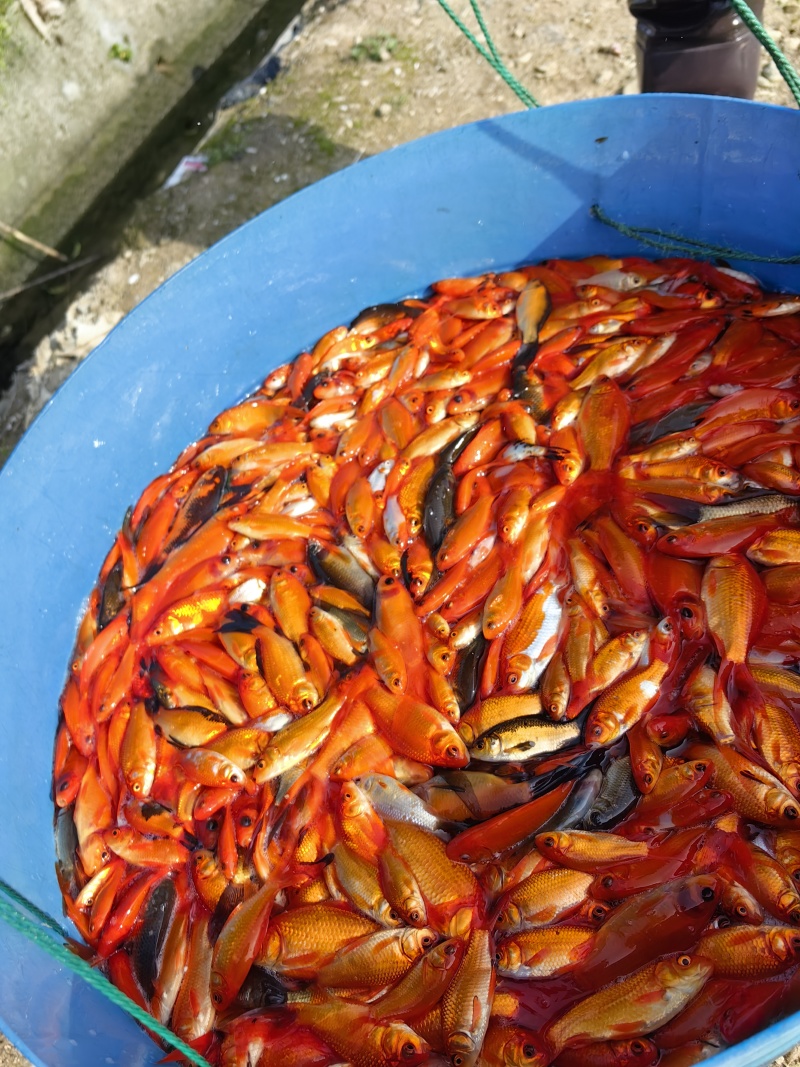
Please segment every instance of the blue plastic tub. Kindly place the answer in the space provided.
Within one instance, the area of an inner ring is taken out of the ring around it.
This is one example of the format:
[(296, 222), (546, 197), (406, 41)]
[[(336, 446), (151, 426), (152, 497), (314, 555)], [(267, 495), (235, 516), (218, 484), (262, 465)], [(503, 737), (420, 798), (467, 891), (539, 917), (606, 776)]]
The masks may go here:
[[(3, 733), (0, 752), (0, 876), (53, 916), (61, 918), (61, 901), (54, 874), (50, 772), (57, 707), (81, 609), (126, 509), (221, 409), (257, 386), (271, 367), (291, 357), (335, 324), (347, 322), (364, 306), (422, 292), (431, 280), (556, 256), (649, 252), (589, 217), (592, 202), (630, 225), (659, 228), (772, 256), (794, 256), (800, 231), (800, 116), (794, 111), (718, 98), (643, 96), (581, 102), (486, 121), (423, 139), (360, 163), (298, 194), (241, 228), (175, 276), (131, 314), (76, 372), (44, 410), (0, 474), (0, 560), (3, 596), (0, 611), (0, 666)], [(55, 1067), (154, 1065), (163, 1055), (136, 1024), (17, 935), (0, 926), (0, 1027), (34, 1063)], [(713, 1059), (715, 1067), (756, 1067), (800, 1041), (799, 1013)], [(799, 290), (800, 267), (745, 264), (771, 286)]]

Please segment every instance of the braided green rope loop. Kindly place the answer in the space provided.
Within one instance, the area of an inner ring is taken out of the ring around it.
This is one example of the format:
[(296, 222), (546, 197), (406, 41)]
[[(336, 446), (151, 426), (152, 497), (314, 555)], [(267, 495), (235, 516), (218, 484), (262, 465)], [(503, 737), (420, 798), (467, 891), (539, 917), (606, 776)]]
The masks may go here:
[(800, 107), (800, 77), (772, 37), (744, 0), (731, 0), (732, 5), (741, 19), (771, 56), (798, 104)]
[(800, 264), (800, 255), (786, 257), (762, 255), (749, 251), (711, 243), (654, 228), (629, 226), (608, 216), (597, 203), (591, 206), (590, 213), (596, 220), (641, 243), (668, 253), (672, 253), (699, 258), (731, 260), (793, 265)]
[(485, 25), (477, 0), (470, 0), (471, 5), (489, 47), (489, 52), (484, 48), (472, 32), (462, 21), (445, 0), (438, 0), (439, 4), (459, 29), (484, 59), (503, 79), (524, 104), (529, 108), (535, 108), (540, 106), (533, 96), (514, 76), (506, 67), (499, 55)]
[(49, 928), (62, 936), (66, 936), (56, 922), (0, 879), (0, 918), (9, 926), (40, 947), (48, 954), (80, 977), (89, 985), (130, 1015), (146, 1028), (176, 1050), (197, 1067), (213, 1067), (208, 1061), (120, 990), (113, 986), (102, 974), (81, 958), (73, 954), (66, 946), (56, 941), (31, 918), (12, 904), (12, 900), (35, 916)]

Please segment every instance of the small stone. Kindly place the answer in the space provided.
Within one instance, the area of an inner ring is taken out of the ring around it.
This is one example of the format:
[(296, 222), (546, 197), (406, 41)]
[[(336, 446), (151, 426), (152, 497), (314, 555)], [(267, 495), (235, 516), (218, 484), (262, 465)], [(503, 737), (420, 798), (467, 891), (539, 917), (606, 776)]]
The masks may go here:
[(375, 110), (375, 115), (380, 118), (388, 118), (392, 111), (392, 106), (387, 102), (382, 102)]
[(622, 47), (617, 43), (616, 42), (606, 45), (602, 45), (598, 47), (597, 52), (602, 55), (608, 55), (618, 57), (622, 55)]
[(140, 273), (132, 273), (128, 278), (128, 284), (132, 286), (136, 284), (140, 279)]
[(517, 23), (512, 29), (511, 33), (514, 38), (521, 39), (526, 36), (526, 31), (525, 27), (521, 24)]
[(79, 84), (76, 82), (71, 80), (67, 80), (62, 83), (61, 89), (61, 93), (70, 104), (78, 100), (82, 95), (82, 91)]

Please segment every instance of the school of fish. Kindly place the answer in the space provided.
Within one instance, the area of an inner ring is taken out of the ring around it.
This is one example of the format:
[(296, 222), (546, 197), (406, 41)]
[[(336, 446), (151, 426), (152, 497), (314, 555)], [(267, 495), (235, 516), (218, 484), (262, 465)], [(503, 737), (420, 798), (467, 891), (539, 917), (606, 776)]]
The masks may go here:
[(590, 257), (436, 282), (429, 297), (370, 307), (270, 374), (256, 393), (220, 414), (126, 515), (83, 616), (60, 707), (54, 762), (57, 873), (68, 914), (111, 981), (219, 1067), (375, 1067), (445, 1063), (458, 1067), (685, 1067), (743, 1039), (800, 1004), (800, 297), (764, 292), (749, 274), (693, 260)]

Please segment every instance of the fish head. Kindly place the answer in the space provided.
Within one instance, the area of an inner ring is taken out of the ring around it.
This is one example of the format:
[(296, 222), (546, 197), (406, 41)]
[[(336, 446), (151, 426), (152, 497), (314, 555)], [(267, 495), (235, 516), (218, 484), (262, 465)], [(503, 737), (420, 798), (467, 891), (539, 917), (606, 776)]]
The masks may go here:
[(537, 835), (535, 839), (535, 843), (540, 852), (547, 856), (553, 852), (566, 853), (569, 851), (570, 841), (569, 835), (565, 833), (556, 831), (549, 831), (545, 833)]
[(651, 548), (659, 537), (658, 528), (654, 522), (647, 516), (643, 514), (627, 516), (622, 526), (625, 532), (642, 547)]
[(474, 1067), (480, 1051), (473, 1036), (465, 1031), (454, 1031), (448, 1035), (446, 1042), (446, 1050), (449, 1055), (452, 1067)]
[(430, 949), (425, 956), (425, 966), (438, 971), (453, 971), (458, 965), (463, 954), (464, 944), (462, 940), (456, 937), (451, 937)]
[(683, 953), (663, 961), (656, 965), (656, 976), (659, 984), (665, 991), (673, 991), (688, 997), (693, 995), (699, 991), (713, 972), (714, 966), (712, 962), (704, 957)]
[(587, 721), (585, 738), (587, 746), (591, 748), (605, 747), (617, 739), (621, 734), (621, 724), (611, 710), (595, 710)]
[(543, 1050), (539, 1049), (533, 1039), (533, 1035), (524, 1029), (514, 1027), (513, 1033), (504, 1044), (502, 1050), (502, 1062), (510, 1067), (546, 1067), (550, 1059)]
[(470, 754), (472, 758), (480, 760), (497, 760), (502, 754), (502, 742), (500, 738), (491, 734), (485, 734), (476, 740), (470, 749)]
[(392, 1023), (381, 1027), (379, 1044), (385, 1058), (385, 1063), (397, 1067), (409, 1067), (424, 1062), (430, 1050), (429, 1044), (404, 1023)]
[(342, 782), (340, 797), (340, 811), (343, 818), (352, 819), (371, 814), (373, 810), (368, 794), (353, 780)]
[(438, 936), (435, 930), (427, 927), (417, 929), (411, 928), (402, 931), (400, 939), (402, 952), (412, 963), (421, 955), (436, 944)]
[(628, 1041), (615, 1041), (609, 1043), (613, 1067), (650, 1067), (659, 1059), (660, 1051), (653, 1041), (643, 1038), (636, 1038)]
[(781, 891), (777, 896), (774, 903), (775, 913), (785, 916), (789, 922), (795, 925), (800, 924), (800, 901), (794, 888), (788, 887)]
[(210, 849), (197, 849), (192, 853), (191, 860), (194, 878), (207, 879), (216, 875), (219, 870), (219, 865), (215, 855)]
[(451, 727), (434, 733), (430, 740), (431, 749), (435, 757), (436, 764), (440, 766), (465, 767), (469, 762), (469, 756), (465, 742)]
[(770, 416), (775, 419), (782, 420), (787, 419), (797, 414), (800, 409), (800, 400), (796, 397), (783, 395), (772, 401), (770, 405)]
[(800, 807), (793, 797), (783, 789), (775, 788), (768, 788), (764, 794), (763, 801), (767, 816), (781, 825), (800, 827), (798, 823), (800, 816)]
[(676, 893), (676, 907), (681, 913), (698, 906), (707, 905), (713, 909), (723, 893), (723, 884), (720, 879), (710, 874), (687, 877)]
[(511, 972), (516, 972), (522, 964), (522, 955), (518, 944), (512, 939), (507, 939), (498, 946), (496, 954), (496, 963), (501, 970)]
[(668, 659), (675, 648), (677, 637), (676, 627), (670, 618), (665, 616), (654, 628), (650, 636), (649, 649), (649, 660), (658, 659)]
[(509, 658), (506, 665), (505, 680), (507, 687), (514, 692), (524, 692), (527, 688), (527, 675), (533, 666), (533, 662), (530, 656), (525, 653), (517, 653)]
[(686, 594), (677, 599), (674, 605), (673, 611), (678, 623), (678, 628), (682, 637), (687, 640), (701, 640), (706, 631), (706, 620), (704, 607), (702, 602), (699, 598)]
[(397, 928), (403, 924), (403, 920), (387, 900), (381, 899), (377, 904), (375, 908), (375, 916), (378, 922), (383, 926), (387, 928)]
[(508, 900), (502, 907), (497, 917), (496, 924), (496, 928), (502, 932), (515, 932), (521, 928), (522, 924), (522, 916), (517, 905)]
[(784, 927), (770, 927), (766, 933), (766, 939), (771, 953), (782, 962), (787, 963), (795, 957), (800, 949), (800, 933)]
[(763, 911), (755, 900), (748, 892), (736, 883), (732, 882), (726, 887), (722, 897), (723, 910), (728, 914), (743, 922), (753, 925), (758, 925), (764, 920)]
[(680, 776), (686, 781), (692, 783), (702, 783), (708, 780), (713, 770), (713, 766), (709, 761), (703, 760), (694, 760), (681, 765), (680, 772)]
[(306, 713), (312, 710), (320, 703), (320, 696), (312, 682), (307, 677), (296, 681), (290, 698), (287, 702), (287, 706), (297, 714)]

